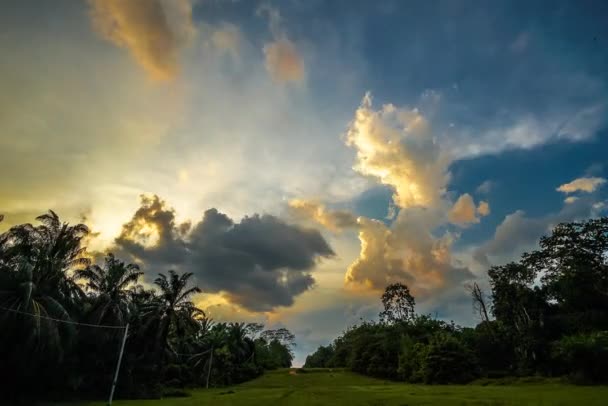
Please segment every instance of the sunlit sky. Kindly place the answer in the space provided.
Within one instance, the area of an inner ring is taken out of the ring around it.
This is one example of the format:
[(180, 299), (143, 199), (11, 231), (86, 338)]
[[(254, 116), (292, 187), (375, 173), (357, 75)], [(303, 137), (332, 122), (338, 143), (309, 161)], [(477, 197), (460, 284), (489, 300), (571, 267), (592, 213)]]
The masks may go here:
[(607, 2), (345, 1), (295, 0), (276, 1), (182, 0), (3, 0), (0, 15), (0, 212), (5, 215), (0, 231), (52, 209), (68, 222), (85, 221), (96, 234), (88, 244), (93, 251), (112, 250), (124, 259), (141, 264), (148, 283), (160, 272), (170, 269), (192, 272), (205, 293), (194, 299), (216, 320), (258, 321), (291, 329), (297, 335), (296, 366), (318, 345), (328, 343), (349, 324), (378, 316), (380, 291), (391, 282), (406, 282), (416, 297), (418, 311), (467, 325), (476, 323), (464, 285), (475, 281), (486, 287), (485, 271), (491, 266), (515, 259), (556, 223), (600, 216), (608, 209), (608, 11)]

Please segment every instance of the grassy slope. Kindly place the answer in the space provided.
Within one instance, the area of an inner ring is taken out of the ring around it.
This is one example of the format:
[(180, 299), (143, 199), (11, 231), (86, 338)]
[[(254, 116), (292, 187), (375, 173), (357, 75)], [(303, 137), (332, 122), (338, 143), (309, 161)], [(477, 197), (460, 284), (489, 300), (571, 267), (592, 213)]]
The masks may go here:
[[(587, 387), (553, 384), (525, 384), (510, 386), (431, 386), (403, 384), (372, 379), (342, 371), (319, 371), (312, 373), (291, 374), (285, 370), (268, 373), (256, 380), (230, 388), (194, 391), (190, 398), (177, 398), (149, 401), (116, 401), (115, 406), (141, 406), (248, 405), (395, 405), (403, 406), (411, 405), (576, 405), (591, 406), (608, 404), (608, 387)], [(85, 404), (101, 406), (103, 402)]]

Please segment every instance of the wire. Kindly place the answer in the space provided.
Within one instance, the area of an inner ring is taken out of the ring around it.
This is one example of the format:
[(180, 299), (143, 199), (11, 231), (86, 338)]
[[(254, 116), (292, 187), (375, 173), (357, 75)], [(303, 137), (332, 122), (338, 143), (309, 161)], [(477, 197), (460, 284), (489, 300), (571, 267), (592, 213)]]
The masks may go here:
[(65, 320), (53, 318), (21, 311), (0, 306), (0, 308), (6, 311), (29, 316), (37, 318), (42, 319), (69, 324), (100, 328), (119, 329), (125, 330), (126, 326), (99, 325), (86, 323), (81, 323), (69, 320)]
[(211, 351), (211, 349), (209, 349), (207, 350), (199, 353), (189, 354), (185, 354), (174, 352), (175, 355), (180, 356), (188, 356), (193, 357), (198, 355), (202, 355)]

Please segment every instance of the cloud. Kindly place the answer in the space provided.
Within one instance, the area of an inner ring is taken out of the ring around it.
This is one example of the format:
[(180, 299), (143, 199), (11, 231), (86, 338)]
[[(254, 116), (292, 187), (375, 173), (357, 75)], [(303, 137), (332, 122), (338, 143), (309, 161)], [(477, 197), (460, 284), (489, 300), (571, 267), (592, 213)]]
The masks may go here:
[(128, 49), (134, 58), (148, 73), (151, 78), (157, 80), (167, 80), (172, 79), (177, 75), (179, 68), (179, 49), (186, 44), (196, 31), (192, 21), (192, 9), (190, 0), (90, 0), (93, 26), (102, 37), (120, 47)]
[(576, 202), (579, 198), (576, 196), (569, 196), (564, 199), (564, 203), (568, 204)]
[(321, 225), (334, 232), (339, 232), (346, 228), (350, 228), (357, 227), (357, 216), (350, 212), (345, 210), (329, 210), (323, 205), (317, 202), (311, 200), (293, 199), (288, 202), (290, 211), (295, 217), (307, 220), (311, 220)]
[(454, 224), (462, 226), (465, 226), (472, 223), (479, 223), (479, 216), (487, 216), (490, 212), (490, 208), (488, 203), (484, 201), (480, 202), (478, 207), (476, 207), (472, 196), (467, 193), (461, 195), (454, 205), (453, 205), (448, 214), (449, 221)]
[(268, 18), (269, 28), (273, 37), (273, 41), (266, 43), (263, 47), (263, 51), (265, 58), (265, 66), (267, 71), (275, 81), (284, 83), (291, 82), (300, 82), (305, 78), (306, 72), (304, 61), (293, 42), (289, 38), (282, 26), (282, 18), (280, 12), (276, 9), (266, 4), (258, 8), (256, 13), (259, 17), (264, 15)]
[(606, 179), (598, 177), (581, 177), (583, 178), (578, 178), (568, 183), (559, 186), (556, 190), (564, 193), (573, 193), (579, 191), (589, 193), (593, 192), (602, 185), (606, 182)]
[(433, 207), (438, 205), (443, 195), (450, 176), (448, 170), (449, 158), (443, 154), (433, 137), (427, 119), (416, 109), (398, 108), (391, 104), (387, 104), (377, 111), (372, 109), (372, 96), (368, 92), (357, 110), (346, 134), (346, 144), (357, 149), (357, 160), (354, 168), (357, 172), (374, 178), (384, 184), (393, 187), (395, 191), (393, 199), (399, 208), (418, 207)]
[[(575, 142), (591, 138), (606, 125), (607, 106), (603, 101), (589, 105), (568, 110), (542, 114), (525, 113), (520, 116), (511, 118), (507, 123), (501, 122), (493, 123), (487, 128), (462, 127), (448, 131), (446, 136), (442, 140), (445, 144), (445, 148), (454, 159), (467, 159), (485, 155), (499, 154), (504, 151), (521, 149), (528, 150), (547, 143), (563, 141)], [(589, 84), (583, 79), (574, 77), (568, 80), (573, 83), (582, 82), (580, 86), (584, 88), (596, 86), (595, 81)]]
[(265, 65), (267, 70), (273, 79), (279, 82), (301, 82), (305, 76), (305, 72), (304, 63), (293, 42), (286, 38), (282, 38), (264, 45), (263, 50), (265, 57)]
[(436, 237), (429, 231), (442, 222), (436, 212), (425, 209), (410, 209), (401, 211), (392, 225), (388, 228), (382, 221), (359, 217), (359, 237), (361, 244), (360, 256), (349, 266), (345, 279), (346, 285), (355, 288), (382, 290), (390, 283), (399, 282), (406, 283), (413, 291), (416, 297), (424, 299), (435, 293), (459, 286), (463, 281), (472, 278), (471, 272), (467, 269), (453, 264), (450, 251), (454, 238), (453, 234), (447, 233), (440, 237)]
[(157, 196), (142, 198), (142, 203), (130, 222), (124, 225), (122, 234), (115, 241), (117, 255), (126, 256), (142, 263), (147, 271), (155, 273), (172, 267), (194, 273), (200, 286), (205, 292), (220, 293), (231, 302), (251, 311), (268, 311), (278, 306), (293, 305), (294, 297), (311, 288), (315, 282), (311, 273), (320, 259), (334, 256), (334, 252), (318, 231), (289, 224), (278, 218), (270, 215), (253, 215), (236, 222), (216, 209), (207, 209), (201, 221), (195, 224), (176, 222), (174, 210), (170, 208)]
[(239, 49), (241, 44), (241, 34), (239, 29), (237, 26), (230, 24), (225, 24), (221, 27), (214, 30), (210, 37), (210, 42), (215, 49), (226, 52), (233, 57), (237, 57), (239, 53)]
[(486, 216), (490, 214), (490, 206), (488, 202), (484, 201), (480, 201), (478, 206), (477, 209), (477, 213), (481, 216)]
[(533, 249), (536, 245), (541, 236), (545, 235), (555, 226), (560, 223), (582, 220), (598, 214), (602, 207), (598, 207), (590, 198), (580, 198), (566, 203), (559, 212), (549, 214), (539, 217), (528, 217), (523, 210), (518, 210), (506, 216), (501, 224), (497, 226), (493, 238), (474, 250), (473, 256), (482, 266), (487, 267), (494, 264), (515, 260), (526, 250)]
[(483, 182), (476, 188), (476, 192), (480, 194), (487, 194), (493, 189), (495, 185), (494, 182), (490, 181), (491, 180), (487, 180)]

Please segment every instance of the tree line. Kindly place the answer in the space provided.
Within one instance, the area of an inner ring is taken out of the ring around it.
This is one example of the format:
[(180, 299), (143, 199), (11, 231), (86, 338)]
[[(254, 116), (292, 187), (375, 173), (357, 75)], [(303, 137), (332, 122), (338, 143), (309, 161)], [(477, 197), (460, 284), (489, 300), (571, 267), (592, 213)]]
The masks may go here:
[(108, 394), (117, 363), (118, 354), (127, 324), (129, 328), (116, 392), (119, 397), (140, 398), (158, 397), (184, 387), (201, 386), (206, 387), (238, 383), (258, 376), (265, 370), (291, 366), (295, 336), (285, 329), (264, 330), (264, 325), (255, 323), (215, 323), (191, 299), (202, 290), (192, 284), (192, 274), (169, 271), (158, 276), (148, 288), (142, 282), (143, 272), (138, 265), (125, 263), (108, 252), (100, 265), (93, 262), (84, 245), (90, 230), (83, 224), (71, 225), (61, 221), (52, 211), (37, 218), (39, 225), (24, 224), (13, 227), (0, 235), (0, 371), (4, 399), (16, 398), (83, 397), (102, 398)]
[(469, 286), (474, 309), (481, 322), (473, 328), (463, 327), (414, 313), (415, 301), (407, 286), (399, 283), (388, 286), (382, 298), (384, 309), (378, 322), (367, 321), (349, 328), (329, 345), (320, 347), (306, 359), (305, 367), (345, 367), (362, 374), (390, 379), (433, 384), (466, 383), (478, 378), (496, 378), (537, 375), (551, 377), (566, 377), (576, 383), (608, 383), (608, 264), (608, 217), (579, 222), (558, 224), (548, 236), (542, 237), (537, 250), (523, 254), (519, 261), (492, 267), (487, 272), (491, 292), (487, 294), (475, 283)]

